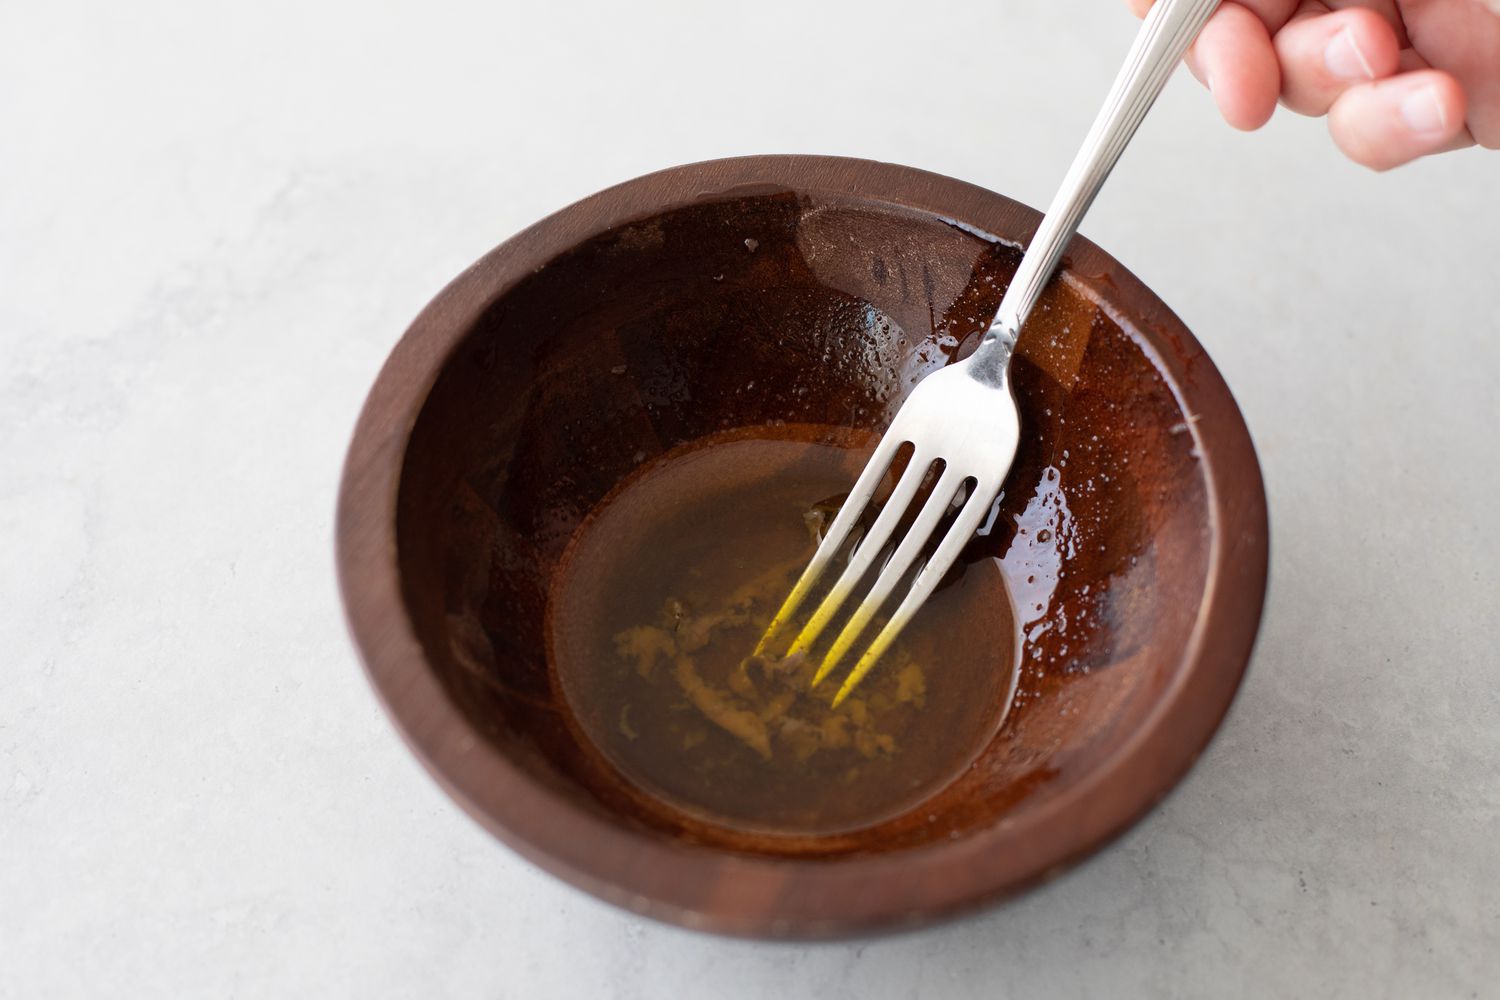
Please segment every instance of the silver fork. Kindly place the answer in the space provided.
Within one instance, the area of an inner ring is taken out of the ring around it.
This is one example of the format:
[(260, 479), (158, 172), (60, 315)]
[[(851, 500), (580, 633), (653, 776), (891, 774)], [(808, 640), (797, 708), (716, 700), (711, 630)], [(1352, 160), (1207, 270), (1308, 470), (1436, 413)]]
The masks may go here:
[(758, 644), (755, 655), (766, 655), (843, 547), (902, 445), (911, 444), (914, 450), (889, 499), (854, 550), (842, 573), (791, 643), (786, 656), (807, 655), (889, 542), (935, 462), (943, 462), (941, 473), (919, 513), (824, 656), (811, 683), (817, 687), (852, 648), (917, 561), (944, 516), (958, 509), (947, 531), (892, 614), (859, 658), (832, 701), (837, 707), (862, 680), (933, 591), (988, 514), (1010, 469), (1019, 439), (1019, 415), (1007, 372), (1018, 334), (1092, 201), (1188, 46), (1218, 5), (1218, 0), (1157, 0), (1145, 19), (1102, 108), (1029, 245), (993, 320), (973, 355), (924, 377), (903, 403), (805, 569)]

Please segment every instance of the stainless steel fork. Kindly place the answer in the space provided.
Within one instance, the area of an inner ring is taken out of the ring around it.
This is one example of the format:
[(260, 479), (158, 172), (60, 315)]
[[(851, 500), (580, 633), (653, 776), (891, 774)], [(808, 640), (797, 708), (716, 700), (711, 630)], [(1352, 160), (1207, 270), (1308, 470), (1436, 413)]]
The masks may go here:
[(905, 400), (802, 574), (757, 646), (756, 655), (766, 656), (838, 555), (904, 443), (914, 449), (893, 491), (838, 578), (791, 643), (785, 656), (807, 655), (884, 550), (935, 463), (943, 463), (936, 484), (872, 586), (825, 653), (811, 683), (819, 685), (847, 655), (918, 560), (945, 515), (953, 517), (948, 530), (836, 693), (833, 704), (840, 704), (871, 669), (938, 584), (987, 515), (1011, 466), (1019, 439), (1019, 415), (1007, 373), (1018, 334), (1090, 204), (1189, 45), (1215, 9), (1219, 0), (1157, 0), (1145, 19), (1102, 108), (1029, 245), (992, 322), (973, 356), (927, 375)]

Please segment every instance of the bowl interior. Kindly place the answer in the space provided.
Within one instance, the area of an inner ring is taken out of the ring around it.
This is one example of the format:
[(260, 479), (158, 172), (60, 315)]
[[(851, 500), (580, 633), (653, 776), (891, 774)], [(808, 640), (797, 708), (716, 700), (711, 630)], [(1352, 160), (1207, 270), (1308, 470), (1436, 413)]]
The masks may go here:
[(632, 790), (583, 745), (561, 706), (548, 655), (547, 605), (565, 550), (590, 511), (624, 480), (665, 453), (734, 429), (789, 425), (841, 428), (853, 440), (874, 440), (917, 378), (972, 349), (1020, 257), (1014, 248), (932, 214), (854, 196), (751, 192), (690, 203), (590, 237), (505, 289), (447, 357), (412, 431), (400, 480), (396, 542), (404, 602), (429, 666), (473, 729), (539, 786), (599, 818), (659, 837), (759, 855), (802, 857), (897, 851), (960, 838), (1039, 808), (1084, 780), (1133, 738), (1187, 663), (1191, 633), (1205, 599), (1211, 540), (1210, 494), (1189, 417), (1146, 340), (1116, 320), (1079, 281), (1054, 282), (1026, 329), (1012, 368), (1024, 434), (994, 528), (970, 547), (966, 560), (991, 560), (1005, 575), (1024, 644), (1018, 688), (1006, 722), (968, 770), (928, 802), (880, 825), (830, 836), (774, 837), (697, 822)]

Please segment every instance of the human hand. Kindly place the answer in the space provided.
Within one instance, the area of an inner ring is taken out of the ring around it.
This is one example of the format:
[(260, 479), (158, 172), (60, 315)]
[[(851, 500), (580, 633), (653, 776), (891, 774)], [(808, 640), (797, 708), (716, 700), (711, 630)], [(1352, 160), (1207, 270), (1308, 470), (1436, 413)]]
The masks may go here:
[[(1354, 161), (1381, 171), (1429, 154), (1469, 146), (1500, 147), (1500, 0), (1227, 0), (1211, 18), (1184, 60), (1195, 77), (1208, 86), (1225, 121), (1240, 129), (1257, 129), (1269, 119), (1278, 101), (1301, 115), (1326, 116), (1333, 141)], [(1154, 0), (1126, 0), (1137, 16), (1144, 16)]]

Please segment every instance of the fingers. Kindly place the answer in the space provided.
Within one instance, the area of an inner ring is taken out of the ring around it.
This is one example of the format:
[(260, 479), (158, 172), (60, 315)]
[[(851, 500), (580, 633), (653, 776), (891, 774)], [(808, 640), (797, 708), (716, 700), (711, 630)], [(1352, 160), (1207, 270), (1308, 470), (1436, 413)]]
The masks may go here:
[(1281, 72), (1269, 32), (1259, 16), (1238, 2), (1226, 2), (1221, 6), (1201, 32), (1191, 51), (1190, 65), (1195, 73), (1209, 88), (1224, 119), (1234, 127), (1245, 130), (1260, 128), (1274, 112), (1281, 89)]
[[(1500, 18), (1486, 6), (1473, 0), (1425, 0), (1420, 6), (1412, 6), (1412, 32), (1416, 48), (1437, 68), (1451, 75), (1463, 89), (1468, 99), (1467, 126), (1478, 144), (1500, 149)], [(1421, 64), (1424, 60), (1414, 53), (1410, 61)]]
[(1452, 75), (1436, 70), (1425, 69), (1402, 73), (1388, 79), (1352, 86), (1335, 99), (1328, 113), (1329, 130), (1336, 144), (1350, 159), (1376, 170), (1386, 170), (1428, 154), (1456, 147), (1469, 141), (1465, 127), (1466, 105), (1464, 92)]
[[(1208, 86), (1225, 121), (1239, 129), (1256, 129), (1270, 118), (1278, 99), (1294, 112), (1314, 116), (1327, 114), (1333, 141), (1354, 161), (1377, 170), (1389, 169), (1425, 155), (1479, 142), (1500, 147), (1500, 80), (1494, 76), (1493, 59), (1500, 42), (1500, 24), (1484, 7), (1500, 7), (1500, 0), (1471, 5), (1457, 0), (1431, 0), (1449, 15), (1433, 28), (1424, 23), (1422, 41), (1448, 53), (1442, 70), (1429, 68), (1413, 48), (1394, 0), (1226, 0), (1206, 25), (1185, 60), (1195, 76)], [(1126, 0), (1136, 15), (1145, 15), (1155, 0)], [(1461, 18), (1446, 9), (1457, 4)], [(1472, 108), (1464, 89), (1471, 88)]]
[(1325, 115), (1341, 93), (1353, 85), (1386, 78), (1397, 70), (1400, 56), (1396, 33), (1386, 20), (1368, 9), (1356, 8), (1329, 13), (1319, 4), (1304, 4), (1307, 14), (1296, 17), (1276, 34), (1273, 45), (1281, 67), (1281, 102), (1296, 113), (1313, 116)]

